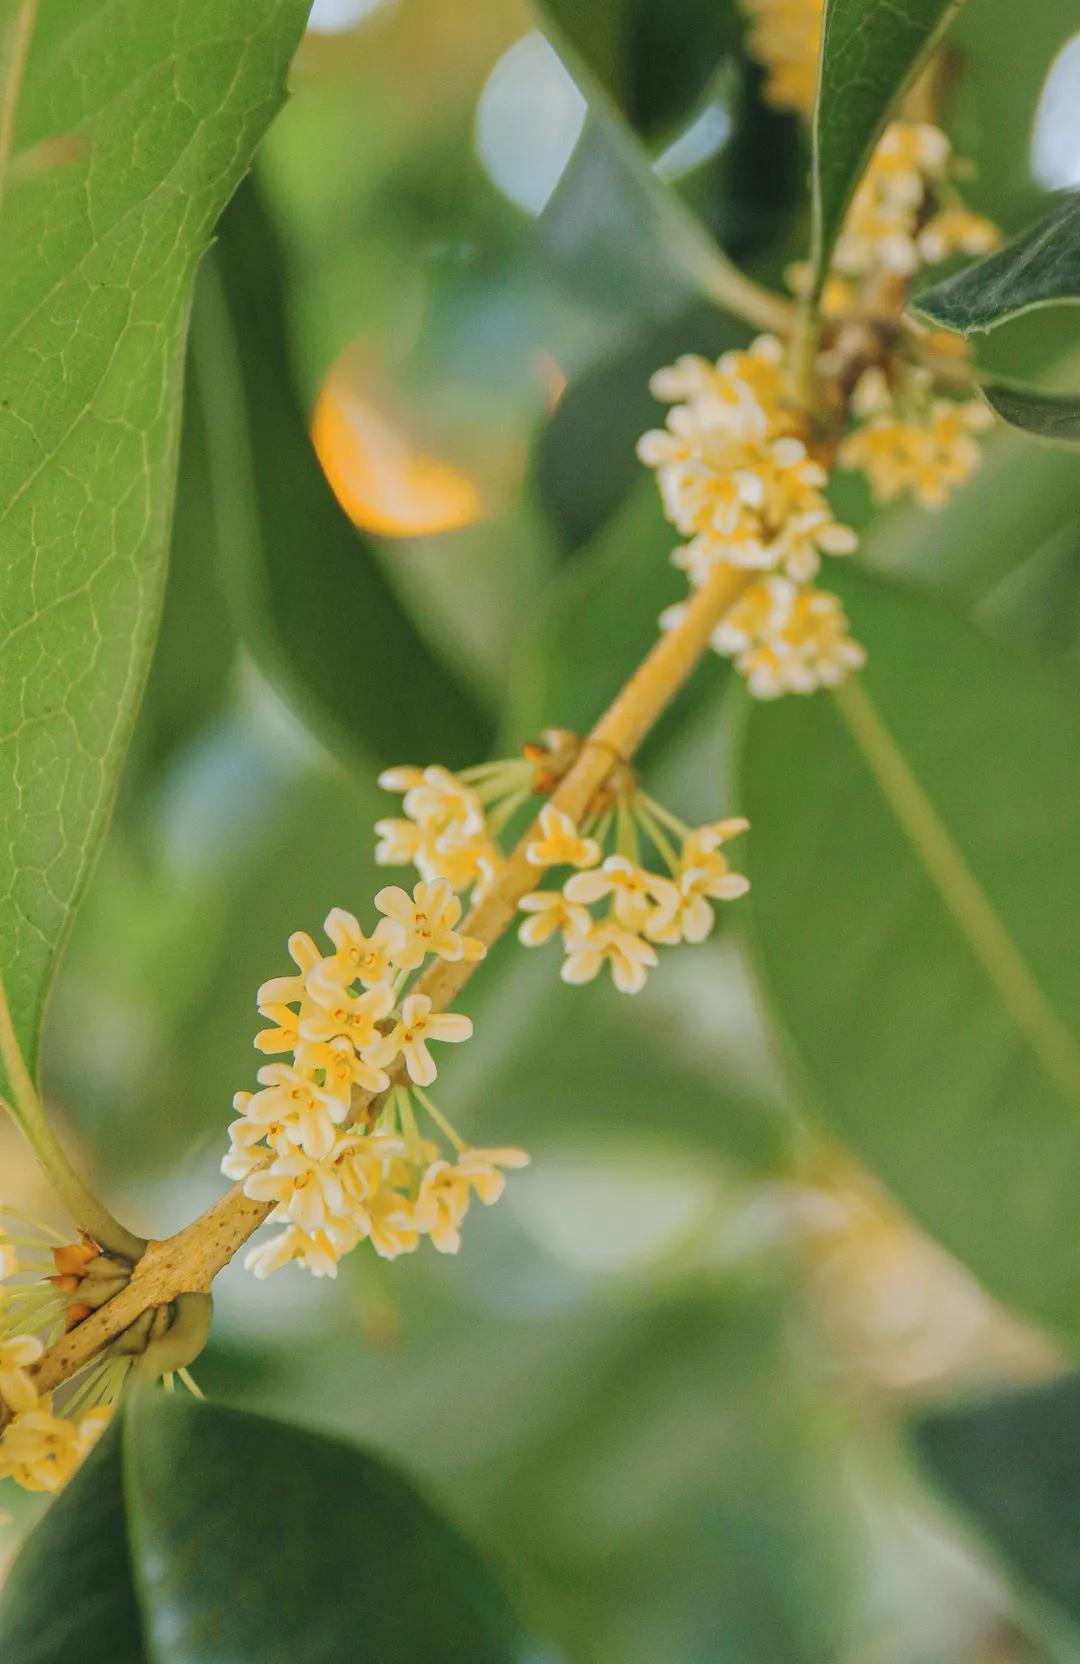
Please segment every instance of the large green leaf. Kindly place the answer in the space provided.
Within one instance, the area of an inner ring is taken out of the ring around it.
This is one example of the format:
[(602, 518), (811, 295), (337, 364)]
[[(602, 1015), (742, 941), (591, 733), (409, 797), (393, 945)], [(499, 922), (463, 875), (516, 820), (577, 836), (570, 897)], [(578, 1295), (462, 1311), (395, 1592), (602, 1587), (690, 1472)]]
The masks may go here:
[(734, 0), (598, 0), (586, 7), (569, 0), (543, 0), (541, 18), (573, 68), (581, 63), (615, 101), (633, 126), (647, 136), (662, 132), (688, 112), (707, 87), (723, 57), (737, 46), (744, 26)]
[(520, 1654), (516, 1626), (500, 1588), (469, 1546), (400, 1475), (351, 1445), (252, 1415), (146, 1389), (131, 1398), (102, 1446), (29, 1537), (0, 1596), (0, 1646), (6, 1664), (57, 1664), (108, 1657), (109, 1664), (383, 1664), (508, 1664)]
[(435, 755), (452, 768), (483, 757), (491, 740), (491, 725), (468, 692), (419, 634), (366, 539), (350, 524), (318, 464), (292, 382), (286, 335), (284, 280), (280, 247), (253, 181), (247, 181), (223, 219), (219, 241), (197, 298), (194, 332), (198, 390), (207, 417), (219, 525), (245, 639), (260, 662), (346, 762), (364, 756), (384, 762)]
[(818, 94), (814, 122), (813, 192), (814, 200), (813, 254), (817, 293), (824, 285), (831, 255), (849, 203), (882, 130), (897, 103), (933, 51), (962, 0), (825, 0)]
[(983, 390), (986, 400), (1000, 417), (1011, 425), (1045, 440), (1068, 443), (1080, 441), (1080, 395), (1042, 393), (1038, 389), (1024, 388), (999, 383), (986, 385)]
[(36, 1054), (43, 1003), (56, 955), (99, 842), (145, 674), (161, 595), (177, 448), (184, 347), (192, 277), (215, 222), (284, 94), (284, 73), (307, 17), (307, 0), (191, 0), (160, 7), (138, 0), (55, 0), (40, 8), (17, 112), (14, 146), (21, 152), (64, 132), (84, 140), (76, 158), (7, 191), (0, 240), (0, 826), (0, 954), (16, 1025), (27, 1054)]
[(930, 1470), (994, 1546), (1002, 1551), (1030, 1592), (1053, 1603), (1075, 1623), (1080, 1623), (1080, 1376), (1069, 1377), (932, 1415), (914, 1428), (916, 1445)]
[(1080, 196), (1072, 194), (1064, 197), (1048, 215), (1000, 249), (919, 295), (915, 303), (918, 310), (936, 324), (962, 333), (985, 332), (1025, 312), (1057, 302), (1080, 301)]
[(827, 694), (752, 708), (742, 750), (743, 804), (754, 828), (746, 845), (756, 951), (776, 1017), (789, 1036), (809, 1099), (915, 1215), (1000, 1295), (1071, 1335), (1080, 1335), (1080, 970), (1074, 927), (1080, 904), (1080, 702), (1051, 669), (1012, 651), (925, 596), (847, 570), (841, 576), (856, 635), (869, 647), (869, 669), (839, 707)]

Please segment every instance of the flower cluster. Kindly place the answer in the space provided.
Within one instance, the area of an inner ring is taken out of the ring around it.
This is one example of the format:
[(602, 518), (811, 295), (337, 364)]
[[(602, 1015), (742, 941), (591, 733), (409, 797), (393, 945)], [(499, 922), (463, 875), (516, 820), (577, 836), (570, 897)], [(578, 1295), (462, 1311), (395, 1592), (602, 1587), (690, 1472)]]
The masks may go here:
[[(713, 365), (689, 355), (654, 375), (649, 386), (658, 399), (674, 402), (665, 429), (647, 432), (637, 446), (640, 459), (655, 470), (667, 517), (688, 540), (671, 557), (687, 573), (692, 589), (700, 587), (720, 562), (766, 574), (751, 587), (734, 626), (726, 620), (713, 636), (713, 647), (722, 654), (734, 656), (752, 691), (762, 697), (836, 684), (846, 670), (864, 662), (861, 649), (848, 638), (843, 609), (836, 598), (812, 586), (824, 555), (845, 555), (856, 549), (855, 533), (835, 519), (825, 495), (829, 475), (807, 449), (807, 421), (790, 399), (783, 347), (767, 335), (744, 351), (727, 352)], [(686, 610), (681, 604), (664, 613), (662, 625), (673, 628)]]
[(994, 224), (964, 207), (957, 199), (949, 177), (951, 149), (947, 135), (931, 123), (892, 122), (880, 139), (847, 214), (833, 257), (833, 270), (844, 277), (863, 280), (884, 273), (910, 280), (922, 263), (937, 263), (956, 253), (987, 254), (1001, 239)]
[[(65, 1295), (57, 1286), (67, 1274), (61, 1269), (75, 1255), (84, 1265), (99, 1255), (94, 1244), (63, 1245), (52, 1252), (57, 1275), (24, 1282), (10, 1289), (3, 1286), (10, 1278), (39, 1268), (20, 1259), (16, 1242), (0, 1230), (0, 1408), (11, 1416), (0, 1438), (0, 1479), (10, 1478), (29, 1491), (55, 1493), (62, 1489), (103, 1431), (112, 1413), (112, 1402), (129, 1364), (105, 1359), (92, 1368), (85, 1383), (73, 1393), (61, 1414), (54, 1413), (50, 1394), (39, 1395), (32, 1370), (44, 1354), (46, 1344), (63, 1332)], [(36, 1252), (42, 1245), (30, 1238), (30, 1244)]]
[[(960, 402), (934, 397), (928, 373), (912, 368), (904, 375), (899, 394), (891, 390), (883, 370), (873, 365), (858, 380), (851, 403), (852, 411), (865, 419), (841, 443), (838, 456), (841, 466), (860, 469), (867, 476), (875, 502), (886, 503), (909, 491), (923, 507), (934, 508), (944, 505), (950, 488), (964, 483), (981, 463), (981, 449), (973, 435), (993, 424), (993, 412), (979, 400)], [(905, 418), (904, 402), (912, 413)]]
[(766, 68), (765, 96), (776, 108), (793, 110), (809, 118), (814, 108), (824, 0), (743, 0), (743, 8), (751, 20), (748, 49)]
[[(1001, 239), (995, 225), (960, 204), (951, 177), (950, 141), (939, 128), (925, 123), (895, 122), (883, 134), (846, 217), (824, 297), (826, 340), (819, 366), (835, 397), (858, 424), (839, 447), (838, 464), (865, 473), (876, 501), (883, 502), (909, 491), (924, 507), (941, 507), (952, 488), (967, 481), (981, 462), (981, 448), (972, 436), (993, 423), (992, 413), (980, 400), (954, 401), (936, 393), (934, 375), (923, 364), (908, 362), (889, 348), (889, 331), (898, 328), (914, 274), (922, 264), (936, 263), (958, 253), (974, 256), (988, 253)], [(926, 351), (942, 360), (962, 358), (967, 350), (957, 338), (936, 332), (925, 336)], [(808, 279), (806, 268), (792, 273), (796, 289)]]
[[(575, 985), (592, 981), (607, 963), (617, 990), (638, 993), (658, 960), (656, 946), (702, 942), (715, 924), (711, 901), (736, 899), (750, 888), (746, 878), (731, 871), (720, 847), (748, 826), (744, 819), (732, 819), (690, 830), (661, 805), (637, 790), (616, 808), (588, 818), (580, 832), (571, 819), (549, 803), (540, 813), (540, 834), (526, 846), (526, 859), (539, 870), (574, 869), (559, 889), (539, 889), (523, 897), (519, 908), (529, 915), (519, 929), (520, 940), (527, 946), (540, 945), (561, 932), (564, 955), (562, 980)], [(654, 846), (666, 871), (656, 872), (641, 864), (641, 834)], [(614, 823), (617, 850), (604, 856), (604, 838)], [(589, 911), (598, 903), (605, 909), (599, 918)], [(680, 840), (677, 852), (668, 834)]]
[[(286, 1227), (278, 1236), (251, 1249), (245, 1263), (260, 1279), (294, 1259), (317, 1276), (334, 1276), (339, 1258), (365, 1239), (386, 1259), (415, 1250), (426, 1234), (443, 1253), (457, 1251), (460, 1225), (474, 1192), (486, 1203), (495, 1202), (505, 1183), (500, 1168), (521, 1166), (529, 1159), (519, 1150), (469, 1150), (424, 1092), (438, 1074), (429, 1044), (466, 1041), (472, 1033), (471, 1020), (461, 1014), (433, 1012), (431, 998), (406, 986), (429, 955), (449, 961), (480, 959), (485, 947), (457, 930), (462, 904), (443, 876), (418, 882), (412, 893), (391, 885), (374, 897), (381, 919), (369, 938), (353, 915), (335, 907), (324, 923), (334, 951), (325, 955), (308, 934), (296, 933), (288, 943), (297, 973), (272, 979), (258, 990), (258, 1009), (271, 1025), (256, 1036), (255, 1047), (269, 1055), (291, 1053), (291, 1060), (268, 1063), (258, 1071), (259, 1092), (236, 1094), (230, 1148), (221, 1167), (252, 1199), (273, 1204), (269, 1219)], [(414, 1099), (455, 1147), (456, 1160), (449, 1163), (436, 1143), (419, 1135)], [(353, 1122), (353, 1092), (380, 1100), (377, 1114)], [(431, 792), (442, 800), (455, 788), (455, 777), (443, 770)], [(432, 844), (444, 833), (449, 816), (431, 811)], [(391, 1068), (410, 1083), (391, 1086)], [(465, 885), (473, 880), (463, 863), (458, 875)], [(418, 812), (432, 807), (421, 799)]]

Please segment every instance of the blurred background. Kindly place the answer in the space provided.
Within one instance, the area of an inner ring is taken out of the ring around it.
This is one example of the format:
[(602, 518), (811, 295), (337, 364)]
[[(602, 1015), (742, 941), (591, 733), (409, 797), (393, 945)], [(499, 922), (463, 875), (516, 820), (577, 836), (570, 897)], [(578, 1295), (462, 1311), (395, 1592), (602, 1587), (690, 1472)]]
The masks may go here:
[[(171, 571), (160, 644), (111, 828), (51, 1005), (44, 1070), (51, 1111), (120, 1216), (154, 1236), (179, 1228), (217, 1196), (232, 1093), (254, 1083), (255, 987), (288, 968), (285, 940), (339, 904), (371, 919), (373, 820), (391, 810), (374, 777), (389, 762), (464, 764), (519, 745), (546, 724), (590, 724), (651, 643), (657, 614), (683, 587), (666, 559), (672, 541), (632, 446), (655, 417), (647, 374), (682, 350), (717, 353), (749, 333), (695, 297), (696, 227), (771, 285), (805, 249), (807, 140), (795, 115), (769, 108), (737, 12), (692, 0), (595, 5), (578, 25), (577, 50), (604, 79), (587, 100), (529, 10), (512, 0), (316, 0), (286, 108), (222, 226), (197, 295)], [(920, 1482), (900, 1436), (906, 1411), (992, 1381), (1036, 1381), (1058, 1368), (1052, 1343), (1001, 1311), (803, 1116), (749, 973), (730, 909), (708, 948), (669, 952), (638, 1000), (558, 983), (556, 949), (523, 956), (505, 941), (467, 991), (477, 1039), (442, 1065), (442, 1104), (474, 1142), (525, 1144), (535, 1157), (498, 1209), (473, 1219), (459, 1260), (424, 1252), (389, 1267), (360, 1250), (325, 1284), (291, 1267), (263, 1286), (233, 1266), (219, 1279), (214, 1339), (196, 1374), (208, 1393), (365, 1439), (404, 1461), (500, 1563), (537, 1639), (533, 1664), (953, 1664), (1071, 1656), (1025, 1631), (996, 1568)], [(862, 558), (958, 595), (981, 620), (1077, 672), (1080, 649), (1080, 469), (1013, 436), (994, 435), (984, 476), (941, 517), (905, 507), (874, 522)], [(966, 199), (1010, 230), (1029, 221), (1047, 191), (1080, 183), (1080, 20), (1073, 0), (1039, 0), (1018, 31), (1014, 0), (968, 0), (956, 32), (944, 123), (975, 170)], [(729, 681), (716, 659), (659, 727), (642, 758), (648, 787), (689, 820), (729, 811)], [(998, 368), (1055, 385), (1080, 365), (1080, 319), (1067, 308), (1007, 325), (985, 353)], [(11, 1131), (0, 1126), (3, 1197), (46, 1217), (51, 1207)], [(837, 508), (860, 528), (869, 516), (860, 485), (844, 480)], [(33, 1512), (26, 1508), (0, 1532), (7, 1553)]]

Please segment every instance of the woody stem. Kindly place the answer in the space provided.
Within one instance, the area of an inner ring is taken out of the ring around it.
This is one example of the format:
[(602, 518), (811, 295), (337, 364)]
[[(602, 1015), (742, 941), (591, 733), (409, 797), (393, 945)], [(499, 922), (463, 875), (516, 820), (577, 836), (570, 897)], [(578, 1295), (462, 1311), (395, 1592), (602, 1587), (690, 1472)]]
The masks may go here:
[[(721, 563), (692, 597), (679, 624), (658, 641), (582, 744), (581, 752), (550, 798), (554, 807), (580, 822), (613, 768), (627, 762), (704, 655), (714, 629), (753, 581), (754, 573)], [(272, 1205), (251, 1200), (239, 1185), (168, 1241), (150, 1243), (129, 1284), (49, 1349), (35, 1372), (39, 1391), (50, 1391), (73, 1374), (148, 1309), (174, 1300), (179, 1294), (208, 1291), (214, 1278), (264, 1221)], [(520, 899), (535, 886), (536, 870), (525, 858), (526, 845), (537, 836), (535, 825), (523, 835), (486, 898), (473, 908), (461, 929), (490, 947), (516, 920)], [(433, 1011), (442, 1011), (454, 1001), (475, 970), (473, 961), (433, 961), (419, 980), (415, 991), (431, 998)], [(353, 1119), (365, 1114), (373, 1096), (357, 1092), (352, 1100)], [(391, 1084), (404, 1077), (399, 1066)]]

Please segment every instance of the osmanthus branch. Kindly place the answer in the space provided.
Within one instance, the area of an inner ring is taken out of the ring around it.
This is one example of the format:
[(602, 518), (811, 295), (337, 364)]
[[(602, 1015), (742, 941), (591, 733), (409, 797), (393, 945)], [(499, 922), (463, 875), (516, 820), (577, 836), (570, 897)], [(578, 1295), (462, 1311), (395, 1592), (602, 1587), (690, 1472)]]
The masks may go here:
[[(150, 1241), (128, 1284), (47, 1351), (35, 1373), (39, 1390), (47, 1393), (73, 1375), (149, 1310), (166, 1305), (184, 1294), (208, 1293), (214, 1278), (265, 1220), (273, 1204), (252, 1201), (238, 1185), (197, 1219), (167, 1241)], [(753, 581), (755, 573), (721, 563), (691, 599), (679, 624), (660, 638), (584, 742), (577, 758), (549, 800), (573, 819), (579, 821), (613, 768), (627, 762), (701, 659), (716, 626)], [(537, 834), (530, 827), (511, 854), (497, 882), (460, 928), (490, 947), (516, 921), (520, 899), (536, 885), (536, 870), (525, 858), (525, 847)], [(434, 1011), (442, 1011), (456, 999), (475, 969), (473, 962), (436, 960), (423, 975), (415, 990), (431, 998)], [(363, 1116), (373, 1100), (369, 1094), (353, 1093), (353, 1119)]]

